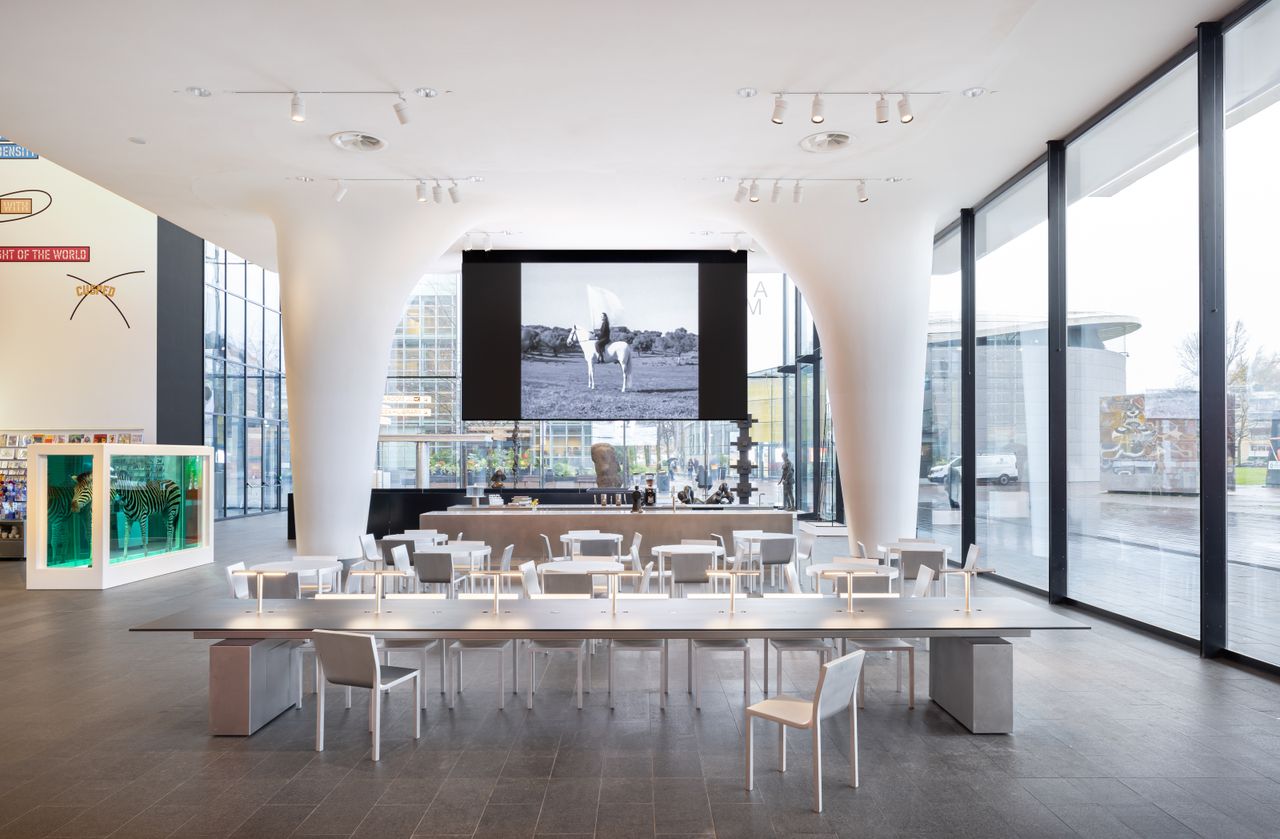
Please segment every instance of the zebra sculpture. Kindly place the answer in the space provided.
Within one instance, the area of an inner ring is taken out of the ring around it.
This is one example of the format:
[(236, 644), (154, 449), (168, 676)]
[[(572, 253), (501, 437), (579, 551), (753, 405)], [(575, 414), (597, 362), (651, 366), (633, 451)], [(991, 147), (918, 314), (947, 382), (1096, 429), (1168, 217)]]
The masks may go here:
[(67, 548), (67, 540), (71, 538), (68, 530), (68, 526), (73, 516), (79, 513), (91, 500), (91, 472), (75, 476), (76, 483), (71, 486), (53, 486), (49, 488), (47, 519), (52, 545), (56, 547), (60, 544)]
[[(179, 485), (169, 479), (147, 481), (145, 484), (134, 486), (111, 485), (111, 500), (118, 505), (125, 518), (125, 526), (121, 535), (123, 557), (128, 558), (129, 538), (134, 522), (139, 525), (144, 556), (148, 547), (150, 516), (154, 513), (162, 513), (166, 526), (166, 537), (165, 550), (173, 548), (176, 521), (181, 506), (182, 492)], [(81, 507), (92, 501), (91, 473), (78, 476), (72, 500), (71, 512), (78, 512)]]

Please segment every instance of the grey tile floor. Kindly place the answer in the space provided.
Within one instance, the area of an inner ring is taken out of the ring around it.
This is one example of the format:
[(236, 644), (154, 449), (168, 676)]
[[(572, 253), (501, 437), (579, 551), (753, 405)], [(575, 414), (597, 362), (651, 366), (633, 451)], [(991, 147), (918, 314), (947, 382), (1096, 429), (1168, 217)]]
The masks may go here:
[[(407, 692), (392, 693), (382, 763), (369, 763), (364, 697), (345, 713), (337, 689), (330, 694), (327, 751), (312, 752), (314, 702), (281, 717), (250, 739), (206, 736), (206, 644), (185, 637), (129, 634), (127, 627), (206, 597), (225, 596), (221, 568), (209, 566), (103, 593), (25, 592), (20, 564), (0, 563), (0, 837), (570, 836), (1111, 837), (1250, 837), (1280, 835), (1280, 683), (1098, 621), (1090, 633), (1045, 634), (1015, 641), (1016, 734), (974, 737), (924, 698), (913, 712), (894, 688), (892, 664), (882, 657), (871, 661), (867, 707), (861, 718), (863, 785), (847, 788), (847, 729), (833, 725), (826, 744), (826, 813), (811, 813), (805, 738), (789, 738), (789, 773), (773, 772), (775, 738), (762, 728), (756, 792), (742, 790), (740, 659), (726, 655), (705, 678), (703, 711), (695, 712), (685, 690), (683, 650), (675, 645), (669, 709), (658, 710), (656, 656), (634, 656), (620, 669), (618, 710), (607, 710), (602, 656), (593, 663), (594, 690), (581, 713), (572, 707), (572, 659), (557, 656), (540, 662), (535, 711), (509, 695), (505, 712), (497, 711), (492, 666), (478, 661), (469, 667), (458, 709), (447, 711), (432, 672), (422, 741), (412, 741)], [(219, 562), (287, 555), (279, 516), (218, 524)], [(810, 692), (816, 669), (799, 656), (787, 667), (788, 691)], [(927, 696), (927, 655), (921, 655), (921, 696)], [(758, 649), (752, 700), (760, 698)], [(1025, 596), (986, 581), (981, 589)]]

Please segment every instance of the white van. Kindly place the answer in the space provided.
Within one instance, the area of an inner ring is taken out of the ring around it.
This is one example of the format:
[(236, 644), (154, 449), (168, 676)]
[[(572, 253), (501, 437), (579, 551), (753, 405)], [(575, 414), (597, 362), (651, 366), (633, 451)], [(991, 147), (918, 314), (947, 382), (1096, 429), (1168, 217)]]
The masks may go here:
[[(978, 454), (977, 459), (977, 481), (982, 482), (995, 482), (1001, 485), (1006, 485), (1019, 479), (1016, 456), (1012, 454)], [(960, 467), (960, 458), (956, 457), (946, 464), (935, 467), (929, 471), (928, 479), (935, 483), (944, 483), (953, 469), (959, 475)]]

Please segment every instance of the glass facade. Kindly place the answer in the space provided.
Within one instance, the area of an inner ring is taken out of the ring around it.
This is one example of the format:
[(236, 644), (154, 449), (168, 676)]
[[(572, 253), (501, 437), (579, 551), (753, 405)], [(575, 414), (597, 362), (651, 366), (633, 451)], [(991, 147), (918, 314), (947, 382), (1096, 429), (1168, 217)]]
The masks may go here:
[(204, 442), (215, 449), (215, 508), (218, 519), (282, 509), (291, 486), (288, 437), (288, 417), (278, 275), (246, 261), (207, 241), (205, 245), (204, 362)]
[[(1198, 41), (1048, 152), (1045, 160), (977, 204), (972, 277), (960, 269), (958, 221), (936, 237), (922, 439), (920, 533), (942, 540), (970, 531), (1000, 576), (1197, 644), (1205, 656), (1231, 655), (1280, 667), (1280, 563), (1272, 558), (1280, 511), (1280, 356), (1269, 314), (1280, 302), (1270, 251), (1280, 164), (1274, 150), (1280, 129), (1280, 2), (1235, 11), (1219, 24), (1202, 25)], [(973, 294), (975, 404), (960, 404), (960, 302), (966, 288)], [(947, 483), (972, 456), (979, 483), (973, 510), (927, 483)], [(958, 442), (965, 423), (973, 423), (977, 450), (961, 459)], [(938, 525), (938, 511), (949, 505), (960, 513), (954, 529)], [(1055, 490), (1061, 506), (1051, 511), (1048, 496)], [(1005, 462), (1018, 470), (1004, 481)], [(1220, 415), (1202, 421), (1202, 408)]]
[(929, 323), (923, 405), (917, 537), (930, 539), (950, 546), (953, 557), (960, 555), (962, 497), (959, 464), (961, 453), (961, 330), (960, 235), (952, 233), (935, 242), (930, 285)]
[(1252, 14), (1225, 35), (1225, 291), (1227, 331), (1228, 453), (1233, 482), (1227, 501), (1227, 648), (1275, 665), (1280, 665), (1280, 641), (1275, 630), (1280, 622), (1280, 560), (1276, 557), (1274, 535), (1280, 531), (1280, 343), (1270, 314), (1280, 308), (1280, 284), (1276, 283), (1271, 246), (1275, 228), (1275, 200), (1280, 187), (1280, 161), (1275, 154), (1280, 138), (1280, 50), (1280, 4), (1270, 3)]
[(1199, 305), (1196, 125), (1197, 115), (1196, 63), (1194, 57), (1174, 69), (1067, 147), (1067, 322), (1081, 332), (1081, 346), (1068, 355), (1068, 416), (1076, 431), (1068, 443), (1069, 589), (1072, 598), (1193, 638), (1199, 635), (1199, 429), (1198, 358)]
[(976, 334), (975, 369), (976, 493), (974, 504), (977, 543), (982, 547), (982, 559), (1006, 577), (1044, 589), (1048, 579), (1048, 393), (1047, 176), (1043, 166), (975, 213), (975, 312)]
[[(486, 483), (500, 469), (509, 488), (588, 488), (596, 484), (590, 446), (597, 442), (611, 443), (618, 452), (626, 486), (652, 476), (660, 492), (692, 486), (706, 493), (723, 483), (736, 486), (737, 426), (733, 422), (673, 421), (597, 421), (463, 422), (460, 418), (460, 357), (459, 274), (423, 276), (410, 298), (393, 340), (381, 418), (377, 482), (382, 487), (454, 487)], [(750, 275), (749, 343), (750, 347), (749, 411), (757, 421), (750, 432), (757, 445), (751, 456), (756, 469), (752, 478), (759, 490), (751, 503), (781, 504), (782, 452), (786, 451), (796, 466), (796, 496), (800, 510), (835, 518), (835, 467), (825, 389), (821, 385), (821, 353), (807, 308), (789, 279), (779, 273)]]

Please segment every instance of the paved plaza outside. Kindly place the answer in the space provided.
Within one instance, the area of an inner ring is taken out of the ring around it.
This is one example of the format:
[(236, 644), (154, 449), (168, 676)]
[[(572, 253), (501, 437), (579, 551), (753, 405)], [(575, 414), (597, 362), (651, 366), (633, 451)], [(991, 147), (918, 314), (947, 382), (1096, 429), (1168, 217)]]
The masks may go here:
[[(1192, 637), (1199, 635), (1199, 498), (1195, 496), (1153, 495), (1101, 492), (1095, 482), (1069, 484), (1069, 524), (1068, 585), (1071, 598)], [(1276, 664), (1280, 659), (1280, 489), (1248, 485), (1230, 493), (1228, 505), (1228, 644), (1231, 649)], [(1047, 494), (1016, 486), (1005, 487), (979, 486), (977, 540), (983, 552), (983, 564), (993, 567), (1003, 576), (1041, 588), (1047, 586)], [(919, 534), (959, 546), (960, 523), (933, 523), (936, 513), (949, 510), (945, 488), (923, 483), (918, 519)], [(1028, 493), (1039, 530), (1033, 534), (1032, 518), (987, 518), (995, 493)]]

